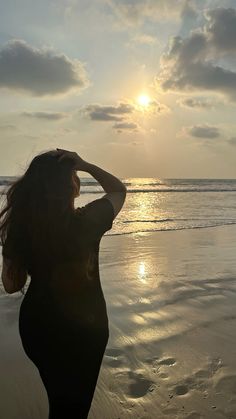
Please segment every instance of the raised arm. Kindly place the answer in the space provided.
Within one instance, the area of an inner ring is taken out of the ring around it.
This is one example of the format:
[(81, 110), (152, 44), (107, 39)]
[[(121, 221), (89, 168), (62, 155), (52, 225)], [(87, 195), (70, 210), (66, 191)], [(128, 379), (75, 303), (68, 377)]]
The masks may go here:
[(127, 189), (126, 188), (122, 181), (110, 173), (97, 166), (86, 161), (81, 158), (77, 153), (64, 150), (60, 149), (56, 149), (64, 153), (59, 159), (59, 161), (65, 158), (71, 158), (74, 162), (74, 169), (80, 171), (84, 171), (88, 173), (95, 178), (102, 187), (106, 193), (103, 197), (107, 199), (112, 203), (114, 211), (114, 216), (115, 218), (123, 206), (126, 196)]
[(88, 163), (87, 166), (86, 171), (98, 181), (103, 188), (106, 193), (103, 197), (107, 199), (112, 203), (114, 210), (114, 216), (115, 218), (123, 206), (126, 196), (126, 187), (118, 178), (99, 167), (93, 164)]

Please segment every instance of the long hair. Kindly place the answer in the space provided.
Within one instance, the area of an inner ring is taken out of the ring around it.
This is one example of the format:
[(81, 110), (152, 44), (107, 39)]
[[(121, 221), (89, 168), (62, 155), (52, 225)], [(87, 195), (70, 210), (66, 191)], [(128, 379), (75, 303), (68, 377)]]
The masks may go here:
[[(65, 238), (68, 234), (72, 215), (74, 211), (73, 204), (73, 198), (75, 197), (76, 185), (74, 174), (73, 162), (67, 158), (59, 162), (58, 161), (59, 154), (58, 155), (55, 150), (41, 153), (34, 157), (25, 173), (14, 182), (5, 193), (6, 199), (6, 205), (0, 213), (0, 235), (1, 243), (7, 256), (12, 261), (11, 268), (12, 279), (16, 275), (19, 267), (23, 268), (28, 272), (31, 268), (32, 264), (36, 261), (43, 266), (63, 253), (63, 246), (69, 241)], [(77, 176), (77, 187), (79, 179)]]

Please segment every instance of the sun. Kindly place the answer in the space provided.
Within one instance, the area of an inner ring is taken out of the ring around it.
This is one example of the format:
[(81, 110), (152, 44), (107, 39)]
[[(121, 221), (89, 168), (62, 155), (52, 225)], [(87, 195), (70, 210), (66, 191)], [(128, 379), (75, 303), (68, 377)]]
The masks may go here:
[(139, 95), (139, 96), (137, 100), (139, 105), (145, 108), (148, 107), (151, 101), (151, 99), (148, 95), (144, 94), (143, 94)]

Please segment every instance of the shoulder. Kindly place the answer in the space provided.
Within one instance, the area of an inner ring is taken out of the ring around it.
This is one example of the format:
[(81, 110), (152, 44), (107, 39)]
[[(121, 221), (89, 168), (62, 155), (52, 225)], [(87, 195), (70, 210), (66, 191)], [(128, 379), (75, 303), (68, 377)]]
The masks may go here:
[(80, 221), (80, 225), (91, 233), (92, 235), (97, 234), (98, 236), (104, 234), (108, 230), (112, 228), (112, 224), (115, 216), (114, 213), (114, 209), (112, 203), (106, 198), (102, 197), (102, 198), (97, 199), (90, 202), (83, 207), (76, 208), (76, 218)]
[(97, 199), (90, 202), (84, 206), (83, 207), (79, 207), (75, 209), (75, 213), (78, 217), (91, 216), (95, 216), (100, 214), (112, 216), (114, 219), (114, 208), (111, 201), (107, 198), (106, 197), (102, 197), (102, 198)]

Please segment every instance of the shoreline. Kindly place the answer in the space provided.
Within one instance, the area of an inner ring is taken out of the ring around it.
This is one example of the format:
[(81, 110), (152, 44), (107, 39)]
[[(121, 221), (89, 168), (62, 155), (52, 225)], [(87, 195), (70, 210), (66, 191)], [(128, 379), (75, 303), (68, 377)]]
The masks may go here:
[(104, 237), (110, 237), (127, 235), (131, 235), (146, 234), (144, 233), (150, 234), (158, 232), (166, 232), (171, 231), (171, 232), (187, 230), (209, 229), (213, 228), (222, 227), (229, 227), (236, 226), (236, 222), (231, 223), (223, 224), (211, 226), (201, 226), (191, 227), (187, 227), (172, 229), (164, 229), (144, 231), (133, 232), (113, 233), (104, 235)]

